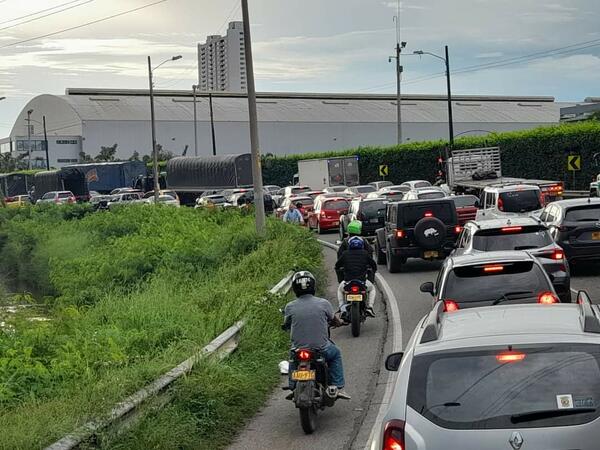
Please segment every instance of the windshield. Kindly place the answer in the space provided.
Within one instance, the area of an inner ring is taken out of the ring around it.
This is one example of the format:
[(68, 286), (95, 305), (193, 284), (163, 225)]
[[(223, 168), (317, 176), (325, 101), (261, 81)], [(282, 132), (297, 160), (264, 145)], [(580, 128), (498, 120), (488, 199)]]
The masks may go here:
[(435, 199), (442, 198), (446, 197), (445, 193), (441, 192), (433, 192), (419, 193), (418, 195), (418, 199)]
[(314, 200), (312, 198), (308, 197), (303, 197), (299, 198), (292, 198), (290, 199), (292, 204), (296, 205), (299, 203), (301, 203), (303, 207), (306, 206), (311, 206), (314, 204)]
[(405, 195), (401, 192), (388, 192), (380, 195), (382, 197), (383, 197), (389, 202), (401, 201)]
[(542, 207), (539, 196), (539, 190), (527, 190), (504, 192), (499, 195), (498, 206), (500, 210), (505, 212), (520, 213), (533, 211), (541, 209)]
[(565, 221), (600, 221), (600, 205), (596, 205), (592, 206), (585, 206), (568, 209), (565, 216)]
[(439, 219), (446, 224), (452, 224), (456, 222), (454, 208), (450, 203), (444, 202), (437, 202), (439, 203), (408, 205), (400, 207), (403, 204), (399, 204), (398, 211), (398, 223), (405, 227), (413, 227), (424, 217), (426, 213), (430, 213), (435, 217)]
[(219, 196), (215, 197), (209, 197), (208, 196), (207, 201), (215, 204), (219, 204), (224, 203), (226, 202), (226, 198), (223, 196)]
[(350, 204), (346, 201), (342, 200), (334, 200), (332, 201), (328, 201), (323, 204), (322, 209), (325, 210), (341, 210), (348, 209)]
[[(452, 429), (473, 429), (550, 427), (576, 425), (589, 422), (598, 417), (599, 411), (592, 411), (600, 406), (600, 371), (599, 366), (600, 346), (588, 344), (545, 345), (513, 346), (510, 352), (506, 346), (482, 350), (470, 349), (448, 352), (439, 352), (417, 356), (413, 359), (408, 390), (408, 405), (420, 414), (439, 426)], [(502, 357), (510, 354), (517, 355), (515, 362), (508, 362)], [(539, 411), (548, 412), (537, 417), (530, 413)], [(564, 409), (572, 409), (566, 415)]]
[[(537, 301), (537, 295), (552, 289), (545, 277), (542, 269), (531, 261), (514, 262), (497, 264), (482, 264), (474, 266), (457, 267), (450, 271), (440, 294), (440, 298), (455, 300), (461, 307), (476, 306), (490, 305), (496, 301), (508, 303), (512, 300), (518, 303), (522, 303), (526, 300), (533, 302)], [(490, 267), (501, 267), (498, 271), (485, 271)], [(509, 297), (503, 300), (504, 295)]]
[(500, 229), (479, 232), (474, 235), (473, 240), (473, 249), (484, 251), (509, 250), (524, 250), (528, 248), (534, 249), (544, 247), (552, 244), (553, 240), (548, 230), (537, 227), (532, 227), (528, 228), (523, 228), (521, 232), (516, 233), (512, 232), (504, 232)]
[(431, 186), (431, 183), (430, 183), (426, 181), (422, 181), (414, 183), (414, 188), (419, 189), (419, 188), (423, 188)]
[(457, 208), (468, 207), (473, 207), (478, 200), (477, 197), (473, 196), (454, 196), (456, 197), (451, 197), (455, 204)]
[(367, 193), (374, 192), (377, 190), (372, 186), (359, 186), (355, 188), (356, 192), (361, 193)]
[(345, 186), (332, 186), (334, 187), (329, 187), (325, 189), (329, 192), (334, 192), (339, 193), (344, 191), (348, 188)]
[(309, 191), (312, 189), (309, 187), (292, 187), (291, 192), (292, 194), (296, 194)]
[(58, 198), (65, 199), (63, 198), (68, 198), (72, 196), (72, 194), (68, 192), (62, 192), (58, 194)]
[(367, 217), (385, 216), (386, 204), (384, 200), (374, 200), (372, 201), (365, 201), (361, 202), (359, 209), (361, 214)]
[(48, 193), (44, 194), (42, 198), (43, 200), (50, 199), (54, 198), (55, 194), (53, 193)]

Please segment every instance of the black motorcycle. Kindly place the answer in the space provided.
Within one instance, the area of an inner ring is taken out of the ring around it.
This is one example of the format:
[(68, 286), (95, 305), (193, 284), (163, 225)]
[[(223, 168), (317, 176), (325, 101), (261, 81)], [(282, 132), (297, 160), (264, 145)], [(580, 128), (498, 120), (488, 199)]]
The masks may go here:
[(366, 282), (359, 280), (352, 280), (345, 283), (343, 290), (346, 304), (347, 304), (347, 310), (348, 320), (351, 325), (351, 329), (353, 337), (359, 337), (361, 325), (367, 318), (366, 312), (367, 290)]

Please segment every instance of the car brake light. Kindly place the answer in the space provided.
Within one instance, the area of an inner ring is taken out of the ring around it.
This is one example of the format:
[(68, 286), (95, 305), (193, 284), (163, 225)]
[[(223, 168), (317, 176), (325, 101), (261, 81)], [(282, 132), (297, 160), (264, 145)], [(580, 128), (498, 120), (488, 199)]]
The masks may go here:
[(549, 292), (544, 292), (539, 294), (538, 299), (538, 303), (543, 304), (550, 304), (559, 303), (559, 300), (553, 293)]
[(297, 354), (299, 359), (302, 361), (306, 361), (310, 360), (311, 356), (311, 352), (309, 350), (301, 349), (303, 350), (299, 350)]
[(383, 445), (382, 450), (405, 450), (404, 444), (405, 446), (404, 432), (405, 422), (401, 420), (394, 419), (387, 422), (384, 429), (384, 434)]
[(523, 360), (527, 356), (523, 353), (517, 352), (504, 352), (506, 353), (501, 353), (497, 355), (496, 356), (497, 361), (503, 363), (518, 362)]
[(395, 234), (397, 239), (401, 239), (405, 237), (405, 235), (404, 230), (400, 229), (396, 229), (396, 233)]
[(555, 250), (552, 255), (552, 259), (557, 260), (563, 260), (564, 258), (564, 252), (561, 250)]
[(355, 285), (352, 285), (350, 289), (352, 293), (358, 293), (360, 290), (359, 286)]
[(460, 309), (458, 303), (453, 300), (448, 300), (450, 299), (442, 301), (444, 302), (444, 312), (454, 312)]
[(428, 211), (424, 213), (424, 217), (430, 218), (434, 216), (433, 213), (434, 212)]
[(500, 211), (504, 211), (504, 208), (503, 201), (501, 197), (499, 197), (498, 200), (498, 208)]
[(522, 231), (523, 226), (508, 226), (510, 227), (505, 227), (501, 228), (501, 231), (506, 233), (513, 232), (518, 232)]
[(463, 228), (462, 226), (455, 226), (454, 229), (455, 233), (458, 234), (462, 232)]
[(484, 272), (489, 273), (491, 273), (500, 272), (504, 270), (504, 266), (500, 265), (492, 265), (488, 266), (485, 266), (484, 268)]

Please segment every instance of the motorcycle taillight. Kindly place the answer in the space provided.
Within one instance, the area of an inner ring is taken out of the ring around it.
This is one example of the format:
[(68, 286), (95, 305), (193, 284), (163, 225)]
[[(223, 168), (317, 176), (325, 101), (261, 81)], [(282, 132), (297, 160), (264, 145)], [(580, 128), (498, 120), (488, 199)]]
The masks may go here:
[(309, 361), (312, 357), (312, 352), (309, 350), (305, 349), (301, 349), (297, 351), (297, 356), (300, 361)]

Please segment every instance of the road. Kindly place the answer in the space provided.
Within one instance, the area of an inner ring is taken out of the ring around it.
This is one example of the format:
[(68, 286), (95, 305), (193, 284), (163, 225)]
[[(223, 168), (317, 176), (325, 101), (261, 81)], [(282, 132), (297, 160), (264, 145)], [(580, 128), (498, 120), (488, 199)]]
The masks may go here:
[[(376, 305), (377, 318), (366, 321), (363, 325), (360, 338), (352, 338), (349, 326), (332, 330), (332, 338), (342, 351), (346, 382), (346, 390), (353, 398), (349, 401), (339, 401), (333, 408), (329, 408), (319, 414), (316, 433), (306, 436), (300, 426), (299, 415), (292, 402), (284, 399), (287, 392), (277, 388), (265, 406), (246, 426), (234, 443), (230, 446), (230, 450), (249, 450), (282, 449), (290, 450), (339, 449), (349, 449), (358, 437), (361, 430), (360, 426), (366, 414), (377, 383), (379, 370), (381, 366), (380, 356), (387, 329), (386, 315), (379, 295)], [(324, 247), (323, 252), (329, 280), (326, 296), (333, 304), (337, 311), (336, 291), (337, 285), (333, 269), (336, 259), (334, 251)], [(335, 235), (325, 235), (328, 241), (335, 242)], [(282, 377), (281, 385), (287, 384), (287, 377)]]
[[(360, 431), (361, 437), (354, 442), (368, 402), (377, 381), (378, 356), (384, 323), (379, 302), (377, 321), (368, 321), (364, 334), (358, 339), (350, 338), (348, 329), (335, 330), (334, 338), (343, 350), (348, 390), (354, 396), (350, 403), (339, 403), (332, 409), (325, 411), (319, 419), (319, 429), (311, 436), (304, 435), (299, 425), (296, 411), (291, 403), (283, 399), (282, 391), (275, 392), (268, 404), (258, 416), (254, 418), (231, 448), (235, 450), (254, 449), (277, 449), (284, 448), (288, 450), (324, 448), (331, 449), (364, 448), (364, 437), (367, 421)], [(390, 274), (384, 266), (379, 266), (379, 271), (394, 292), (399, 308), (402, 332), (402, 347), (405, 346), (418, 322), (431, 308), (431, 296), (420, 292), (419, 287), (425, 281), (435, 281), (441, 262), (428, 262), (414, 259), (407, 262), (400, 274)], [(600, 303), (600, 265), (590, 265), (580, 268), (572, 279), (572, 290), (586, 289), (594, 303)], [(324, 250), (327, 267), (332, 267), (334, 260), (332, 251)], [(321, 236), (324, 241), (336, 243), (337, 234)], [(378, 384), (373, 405), (374, 410), (382, 387)], [(329, 286), (329, 298), (334, 298), (333, 286)]]

